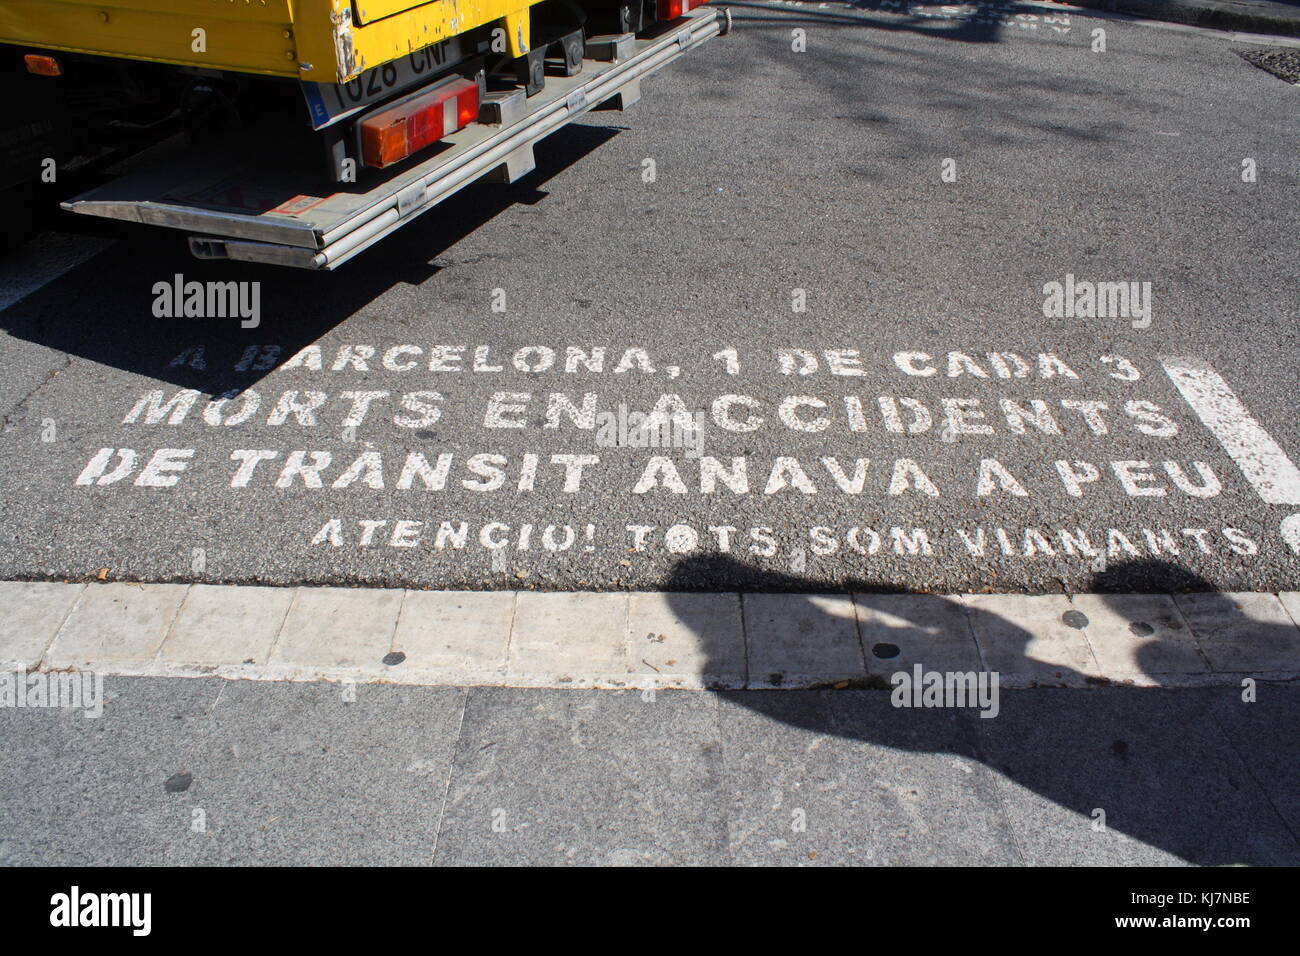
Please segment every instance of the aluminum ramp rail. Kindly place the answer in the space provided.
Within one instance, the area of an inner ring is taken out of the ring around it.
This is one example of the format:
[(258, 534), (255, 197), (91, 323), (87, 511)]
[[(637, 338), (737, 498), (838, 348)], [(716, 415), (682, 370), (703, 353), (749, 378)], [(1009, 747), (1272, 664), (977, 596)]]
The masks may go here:
[(339, 185), (322, 181), (321, 196), (303, 195), (302, 170), (272, 169), (246, 145), (198, 157), (186, 150), (174, 164), (163, 161), (64, 202), (62, 207), (73, 212), (190, 231), (190, 249), (197, 258), (251, 261), (320, 270), (332, 270), (465, 186), (484, 177), (511, 183), (534, 168), (532, 145), (579, 115), (608, 100), (623, 109), (638, 99), (640, 80), (730, 27), (730, 14), (723, 8), (699, 8), (680, 19), (661, 25), (649, 36), (622, 35), (590, 38), (582, 72), (573, 77), (548, 76), (542, 92), (526, 100), (522, 89), (486, 95), (480, 121), (446, 138), (437, 154), (415, 165), (398, 167), (377, 184), (325, 194)]

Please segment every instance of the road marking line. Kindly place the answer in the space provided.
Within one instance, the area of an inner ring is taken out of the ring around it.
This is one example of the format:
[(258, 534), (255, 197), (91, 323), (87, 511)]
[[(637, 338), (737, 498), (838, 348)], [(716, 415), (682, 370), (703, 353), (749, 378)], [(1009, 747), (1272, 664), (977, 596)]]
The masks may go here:
[(1263, 500), (1269, 504), (1300, 505), (1300, 470), (1257, 421), (1223, 378), (1201, 359), (1182, 357), (1161, 358), (1165, 370), (1193, 411), (1213, 434)]

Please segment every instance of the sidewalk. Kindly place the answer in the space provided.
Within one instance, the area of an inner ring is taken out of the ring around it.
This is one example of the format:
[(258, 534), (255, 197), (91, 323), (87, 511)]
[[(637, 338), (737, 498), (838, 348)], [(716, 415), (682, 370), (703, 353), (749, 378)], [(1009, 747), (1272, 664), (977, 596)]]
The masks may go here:
[(1300, 36), (1300, 0), (1070, 0), (1070, 5), (1217, 29), (1294, 36)]
[[(456, 592), (167, 584), (0, 582), (0, 800), (0, 864), (511, 864), (1300, 865), (1300, 737), (1300, 593), (1020, 595)], [(897, 699), (890, 676), (919, 669), (950, 675), (998, 673), (991, 699)], [(79, 683), (71, 671), (93, 671), (95, 702), (55, 696), (54, 686)], [(23, 683), (48, 688), (41, 697), (16, 693), (15, 669), (35, 668)]]
[(896, 709), (881, 691), (637, 691), (419, 687), (108, 677), (102, 717), (88, 720), (76, 711), (0, 708), (0, 865), (454, 864), (1017, 865), (1300, 865), (1300, 760), (1297, 755), (1300, 686), (1261, 685), (1257, 703), (1244, 703), (1237, 687), (1174, 690), (1119, 688), (1005, 691), (998, 719), (983, 719), (968, 709)]

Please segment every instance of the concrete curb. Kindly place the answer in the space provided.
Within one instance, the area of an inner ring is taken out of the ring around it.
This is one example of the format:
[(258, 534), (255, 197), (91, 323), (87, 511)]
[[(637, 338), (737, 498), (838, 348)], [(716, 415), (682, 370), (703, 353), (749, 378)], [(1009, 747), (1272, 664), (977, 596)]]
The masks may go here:
[(1071, 0), (1069, 5), (1220, 30), (1231, 30), (1288, 36), (1300, 36), (1300, 6), (1259, 0)]
[[(940, 9), (956, 11), (969, 10), (1007, 17), (1020, 14), (1056, 13), (1063, 14), (1076, 13), (1129, 22), (1136, 20), (1175, 25), (1174, 29), (1195, 28), (1229, 41), (1290, 46), (1300, 37), (1300, 5), (1269, 0), (1068, 0), (1008, 0), (1001, 2), (958, 4)], [(940, 6), (930, 0), (852, 0), (850, 5), (869, 12), (909, 14), (925, 17), (941, 17), (928, 11)], [(778, 4), (811, 4), (816, 0), (774, 0)], [(960, 14), (954, 12), (953, 19), (961, 19)]]
[(997, 672), (1002, 687), (1116, 685), (1151, 687), (1237, 684), (1246, 676), (1269, 680), (1300, 679), (1300, 593), (1021, 595), (660, 593), (652, 592), (408, 591), (396, 589), (284, 588), (176, 584), (0, 582), (0, 671), (83, 670), (122, 676), (218, 676), (231, 679), (540, 687), (749, 689), (821, 686), (887, 688), (898, 671)]

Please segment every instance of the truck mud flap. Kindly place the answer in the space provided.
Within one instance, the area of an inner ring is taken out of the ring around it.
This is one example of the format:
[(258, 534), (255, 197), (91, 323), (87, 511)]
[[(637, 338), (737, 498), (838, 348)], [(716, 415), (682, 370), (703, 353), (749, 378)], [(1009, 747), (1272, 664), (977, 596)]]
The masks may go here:
[(190, 155), (148, 167), (62, 203), (68, 211), (189, 231), (191, 252), (199, 258), (247, 261), (318, 270), (332, 270), (469, 184), (483, 179), (511, 182), (533, 169), (532, 144), (594, 107), (606, 102), (623, 109), (639, 98), (641, 80), (702, 43), (729, 30), (730, 16), (726, 9), (704, 7), (640, 36), (629, 35), (589, 37), (581, 71), (572, 76), (548, 76), (544, 91), (527, 99), (521, 89), (487, 95), (479, 121), (445, 139), (443, 148), (423, 162), (392, 172), (376, 184), (314, 196), (300, 193), (305, 184), (288, 169), (274, 169), (250, 150), (197, 157)]

